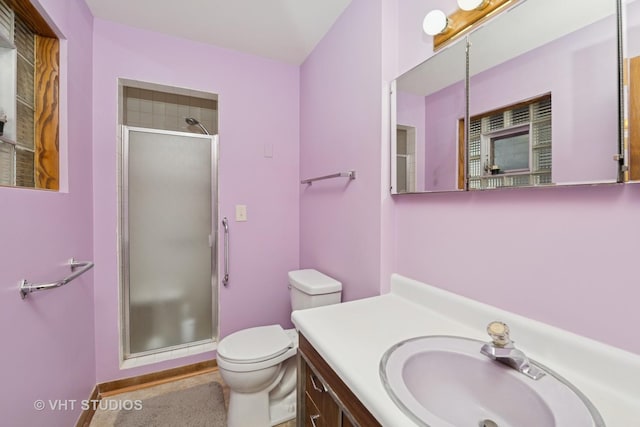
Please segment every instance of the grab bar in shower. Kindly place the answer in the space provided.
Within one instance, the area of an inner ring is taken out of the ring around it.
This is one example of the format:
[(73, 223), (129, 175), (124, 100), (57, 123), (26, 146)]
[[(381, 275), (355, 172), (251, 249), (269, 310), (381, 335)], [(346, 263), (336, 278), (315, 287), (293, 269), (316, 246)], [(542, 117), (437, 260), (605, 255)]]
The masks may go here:
[(27, 295), (33, 292), (51, 289), (63, 286), (70, 282), (90, 269), (94, 266), (94, 263), (90, 261), (75, 261), (72, 257), (69, 261), (69, 265), (73, 273), (63, 279), (54, 282), (37, 284), (29, 284), (27, 280), (23, 279), (20, 283), (20, 294), (22, 299), (26, 299)]
[(313, 183), (311, 182), (322, 180), (341, 177), (347, 177), (351, 180), (354, 180), (356, 178), (356, 174), (355, 170), (350, 170), (352, 171), (345, 172), (341, 172), (324, 176), (306, 179), (301, 181), (300, 180), (301, 184), (307, 184), (311, 185)]
[(229, 282), (229, 229), (228, 220), (225, 216), (222, 221), (222, 224), (224, 228), (224, 269), (223, 284), (226, 288)]

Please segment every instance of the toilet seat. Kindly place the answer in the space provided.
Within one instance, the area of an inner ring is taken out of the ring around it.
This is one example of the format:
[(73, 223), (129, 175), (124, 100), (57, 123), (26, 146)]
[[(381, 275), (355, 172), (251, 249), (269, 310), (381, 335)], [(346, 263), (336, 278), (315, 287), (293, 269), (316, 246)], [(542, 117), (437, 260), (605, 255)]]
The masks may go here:
[(245, 329), (234, 333), (224, 338), (220, 343), (218, 349), (218, 354), (228, 361), (236, 363), (255, 363), (274, 358), (283, 353), (293, 346), (292, 341), (279, 324)]
[(222, 339), (218, 345), (217, 356), (219, 366), (234, 371), (249, 371), (276, 364), (289, 357), (297, 352), (297, 347), (291, 338), (291, 334), (287, 333), (280, 325), (271, 325), (245, 329), (234, 333)]

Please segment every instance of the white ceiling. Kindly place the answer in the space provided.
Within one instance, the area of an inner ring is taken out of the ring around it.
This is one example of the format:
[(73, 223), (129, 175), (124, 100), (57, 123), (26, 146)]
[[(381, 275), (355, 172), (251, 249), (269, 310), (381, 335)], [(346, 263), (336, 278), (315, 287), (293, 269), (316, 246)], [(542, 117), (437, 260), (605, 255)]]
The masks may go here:
[(287, 62), (297, 64), (301, 64), (352, 0), (132, 0), (85, 0), (92, 12), (96, 17), (140, 28), (159, 32)]

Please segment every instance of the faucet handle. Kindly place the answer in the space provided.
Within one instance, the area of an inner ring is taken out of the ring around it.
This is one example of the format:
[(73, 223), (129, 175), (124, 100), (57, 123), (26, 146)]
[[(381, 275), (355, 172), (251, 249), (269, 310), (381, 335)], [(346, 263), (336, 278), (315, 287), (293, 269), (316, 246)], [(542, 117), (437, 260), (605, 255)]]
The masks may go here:
[(487, 332), (492, 339), (494, 345), (498, 347), (503, 347), (512, 343), (509, 336), (509, 327), (504, 322), (495, 321), (490, 323), (487, 327)]

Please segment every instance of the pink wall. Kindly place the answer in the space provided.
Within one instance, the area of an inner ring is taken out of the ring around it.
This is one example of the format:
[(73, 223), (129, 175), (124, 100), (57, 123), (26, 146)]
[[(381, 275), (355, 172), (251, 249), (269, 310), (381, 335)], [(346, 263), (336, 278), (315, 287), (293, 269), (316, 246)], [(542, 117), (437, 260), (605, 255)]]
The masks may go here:
[(317, 182), (310, 186), (300, 186), (300, 262), (302, 268), (315, 268), (343, 282), (343, 299), (350, 300), (378, 294), (379, 290), (381, 262), (381, 227), (382, 215), (380, 205), (381, 162), (382, 84), (382, 40), (381, 35), (382, 9), (380, 1), (353, 0), (331, 29), (301, 67), (300, 120), (300, 178), (309, 178), (355, 169), (358, 178), (350, 182), (345, 178)]
[[(299, 67), (207, 45), (128, 27), (96, 19), (94, 37), (94, 189), (95, 304), (96, 342), (96, 366), (98, 382), (159, 370), (213, 357), (213, 353), (127, 370), (119, 370), (117, 243), (116, 237), (117, 221), (117, 86), (119, 77), (216, 93), (219, 97), (220, 165), (219, 169), (220, 217), (227, 216), (230, 220), (231, 281), (229, 287), (220, 289), (220, 328), (222, 336), (245, 327), (274, 323), (290, 326), (290, 309), (287, 282), (287, 271), (298, 268), (299, 130)], [(248, 208), (248, 222), (235, 222), (235, 204), (245, 204)], [(264, 157), (264, 145), (273, 145), (273, 158)]]
[(435, 286), (640, 354), (640, 342), (636, 328), (640, 321), (640, 312), (637, 308), (640, 292), (638, 282), (636, 242), (640, 241), (640, 227), (636, 224), (640, 214), (640, 186), (629, 184), (491, 191), (479, 193), (444, 193), (396, 197), (397, 272)]
[[(95, 383), (94, 342), (93, 272), (89, 272), (62, 288), (32, 294), (24, 301), (19, 298), (18, 282), (24, 278), (32, 282), (46, 282), (61, 279), (71, 272), (65, 264), (69, 258), (92, 261), (92, 209), (91, 130), (92, 124), (91, 87), (92, 17), (83, 0), (72, 0), (62, 3), (56, 0), (41, 0), (35, 4), (48, 15), (63, 35), (61, 62), (61, 87), (68, 85), (68, 90), (62, 92), (61, 107), (61, 163), (71, 165), (63, 173), (63, 191), (57, 192), (9, 188), (0, 188), (0, 284), (0, 335), (3, 341), (2, 363), (0, 370), (3, 391), (0, 403), (0, 424), (8, 426), (68, 426), (74, 424), (80, 412), (79, 402), (72, 411), (70, 404), (65, 410), (50, 410), (49, 400), (80, 400), (88, 398)], [(34, 410), (34, 402), (42, 398), (48, 407), (41, 411)]]

